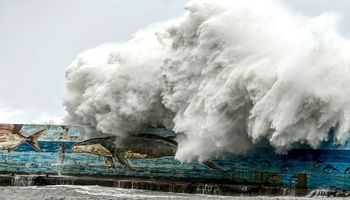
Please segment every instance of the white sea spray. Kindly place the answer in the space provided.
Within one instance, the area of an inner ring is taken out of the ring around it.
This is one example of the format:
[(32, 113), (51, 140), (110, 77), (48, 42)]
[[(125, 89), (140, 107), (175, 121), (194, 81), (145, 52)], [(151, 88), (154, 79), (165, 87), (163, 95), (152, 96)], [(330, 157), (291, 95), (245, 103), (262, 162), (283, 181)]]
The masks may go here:
[(155, 126), (162, 125), (177, 132), (179, 144), (176, 158), (182, 161), (198, 160), (203, 161), (231, 153), (238, 154), (246, 152), (256, 143), (265, 139), (278, 151), (285, 151), (291, 148), (294, 143), (306, 143), (315, 148), (323, 141), (328, 140), (328, 132), (331, 127), (335, 128), (335, 142), (343, 143), (349, 138), (350, 120), (350, 51), (349, 40), (339, 35), (337, 31), (337, 15), (333, 13), (325, 13), (313, 18), (293, 13), (277, 1), (269, 0), (192, 0), (185, 6), (186, 12), (183, 16), (165, 23), (154, 25), (136, 33), (131, 41), (121, 44), (108, 44), (81, 53), (66, 70), (66, 92), (64, 104), (69, 114), (67, 120), (72, 123), (89, 125), (96, 128), (97, 132), (120, 135), (139, 130), (146, 126)]

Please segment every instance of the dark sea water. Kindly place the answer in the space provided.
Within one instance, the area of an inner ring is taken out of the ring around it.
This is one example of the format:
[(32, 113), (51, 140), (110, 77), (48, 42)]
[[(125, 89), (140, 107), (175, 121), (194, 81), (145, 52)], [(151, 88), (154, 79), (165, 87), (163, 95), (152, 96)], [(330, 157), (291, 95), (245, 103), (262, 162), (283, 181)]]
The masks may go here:
[[(122, 200), (126, 199), (137, 200), (161, 200), (165, 199), (180, 200), (208, 200), (212, 199), (225, 200), (237, 200), (241, 199), (260, 200), (278, 199), (283, 200), (289, 200), (296, 199), (300, 200), (315, 199), (321, 198), (295, 197), (278, 197), (258, 196), (254, 197), (232, 196), (218, 196), (210, 195), (192, 194), (172, 193), (149, 191), (144, 190), (126, 189), (95, 186), (80, 186), (58, 185), (56, 186), (40, 186), (18, 187), (14, 186), (4, 187), (0, 187), (0, 200), (8, 200), (12, 199), (17, 200), (91, 200)], [(331, 199), (323, 197), (320, 199)], [(341, 198), (330, 198), (333, 199), (343, 199)]]

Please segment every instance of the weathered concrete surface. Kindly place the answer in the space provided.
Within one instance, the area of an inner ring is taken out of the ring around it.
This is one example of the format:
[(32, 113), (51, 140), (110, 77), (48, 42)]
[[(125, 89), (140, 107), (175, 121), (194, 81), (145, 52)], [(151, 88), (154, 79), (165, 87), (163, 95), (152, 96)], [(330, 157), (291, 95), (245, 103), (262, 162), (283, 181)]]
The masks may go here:
[(80, 176), (82, 177), (72, 176), (44, 175), (36, 175), (2, 174), (0, 177), (0, 186), (30, 186), (37, 185), (35, 186), (56, 185), (94, 185), (133, 189), (138, 189), (167, 192), (188, 193), (210, 194), (217, 195), (237, 195), (237, 194), (250, 196), (251, 195), (270, 195), (274, 196), (289, 195), (305, 195), (309, 192), (307, 189), (301, 190), (293, 188), (273, 187), (269, 187), (262, 185), (251, 185), (219, 183), (203, 182), (203, 180), (193, 180), (190, 182), (186, 181), (160, 180), (152, 179), (128, 178), (116, 177), (114, 178), (98, 177)]
[(109, 187), (132, 189), (138, 189), (155, 191), (166, 192), (201, 194), (215, 195), (234, 196), (238, 195), (242, 196), (300, 196), (317, 197), (321, 196), (326, 197), (350, 197), (350, 192), (342, 190), (328, 189), (312, 190), (304, 187), (300, 184), (294, 188), (269, 186), (261, 184), (247, 184), (225, 183), (217, 183), (209, 181), (199, 180), (186, 181), (182, 180), (164, 180), (141, 178), (109, 177), (75, 176), (45, 175), (8, 174), (0, 174), (0, 186), (38, 186), (61, 185), (72, 185), (91, 186), (95, 185)]

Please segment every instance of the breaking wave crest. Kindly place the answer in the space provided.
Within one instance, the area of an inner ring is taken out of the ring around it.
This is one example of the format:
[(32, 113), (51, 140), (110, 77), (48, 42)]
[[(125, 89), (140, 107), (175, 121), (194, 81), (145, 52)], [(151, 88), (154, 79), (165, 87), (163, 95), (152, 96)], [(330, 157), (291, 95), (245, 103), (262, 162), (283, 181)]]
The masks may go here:
[(262, 140), (267, 141), (278, 151), (286, 151), (296, 143), (306, 143), (314, 147), (327, 140), (330, 128), (335, 128), (334, 140), (342, 144), (349, 138), (350, 118), (350, 56), (349, 40), (339, 35), (337, 31), (337, 15), (333, 13), (325, 13), (313, 18), (291, 12), (276, 0), (200, 0), (192, 0), (185, 6), (186, 12), (183, 16), (165, 23), (153, 25), (136, 33), (131, 41), (121, 44), (107, 44), (81, 53), (66, 70), (66, 92), (64, 104), (69, 115), (66, 119), (72, 123), (90, 125), (101, 133), (124, 135), (147, 126), (164, 126), (177, 132), (179, 144), (176, 158), (182, 161), (198, 160), (202, 161), (231, 153), (238, 154), (246, 152), (255, 144)]

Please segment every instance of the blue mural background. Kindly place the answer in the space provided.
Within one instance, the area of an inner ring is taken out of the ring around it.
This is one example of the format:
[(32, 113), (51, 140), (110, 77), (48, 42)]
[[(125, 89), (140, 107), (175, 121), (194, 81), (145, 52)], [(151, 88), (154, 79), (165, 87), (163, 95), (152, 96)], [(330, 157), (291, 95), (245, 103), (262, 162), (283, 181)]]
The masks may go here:
[[(42, 152), (36, 152), (30, 145), (23, 143), (13, 152), (0, 151), (0, 172), (7, 173), (30, 173), (72, 175), (115, 176), (145, 177), (154, 178), (175, 178), (206, 179), (247, 184), (261, 184), (275, 186), (295, 187), (297, 183), (297, 173), (307, 173), (307, 188), (329, 188), (350, 190), (350, 144), (346, 144), (342, 146), (334, 146), (331, 142), (323, 144), (320, 149), (312, 149), (306, 146), (300, 146), (292, 150), (287, 154), (283, 155), (276, 154), (269, 146), (262, 145), (246, 155), (231, 155), (224, 158), (212, 161), (217, 165), (224, 170), (215, 170), (197, 162), (185, 163), (181, 163), (170, 156), (156, 159), (147, 159), (129, 160), (137, 171), (128, 171), (118, 163), (114, 169), (106, 167), (104, 158), (96, 155), (80, 153), (72, 153), (71, 146), (76, 142), (89, 138), (82, 127), (70, 126), (23, 125), (21, 132), (27, 136), (38, 130), (47, 129), (46, 135), (39, 138), (39, 144)], [(148, 131), (156, 134), (165, 135), (172, 135), (173, 133), (165, 129), (149, 129)]]

